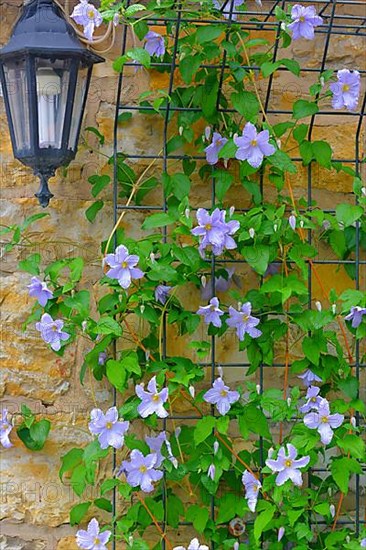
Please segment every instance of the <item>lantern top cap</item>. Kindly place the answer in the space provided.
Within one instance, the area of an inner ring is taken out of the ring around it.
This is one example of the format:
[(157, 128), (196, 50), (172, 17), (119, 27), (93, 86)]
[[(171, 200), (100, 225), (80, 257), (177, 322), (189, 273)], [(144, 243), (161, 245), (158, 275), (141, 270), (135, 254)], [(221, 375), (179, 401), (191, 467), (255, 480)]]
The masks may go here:
[(79, 40), (73, 27), (66, 19), (60, 7), (52, 0), (33, 0), (24, 6), (21, 14), (13, 29), (11, 37), (9, 41), (0, 51), (0, 59), (28, 53), (32, 53), (44, 57), (57, 54), (61, 56), (71, 55), (78, 56), (91, 64), (105, 61), (102, 57), (88, 50)]

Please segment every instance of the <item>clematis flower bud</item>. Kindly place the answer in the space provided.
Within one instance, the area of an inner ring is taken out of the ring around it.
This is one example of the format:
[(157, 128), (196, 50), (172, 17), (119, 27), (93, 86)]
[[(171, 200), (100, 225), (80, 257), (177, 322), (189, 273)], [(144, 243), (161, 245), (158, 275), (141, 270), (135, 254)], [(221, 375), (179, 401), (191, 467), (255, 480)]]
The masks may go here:
[(178, 439), (181, 433), (181, 427), (177, 427), (175, 430), (174, 434), (176, 439)]
[(364, 196), (366, 196), (366, 187), (362, 187), (361, 190), (361, 194)]
[(189, 392), (192, 398), (194, 399), (195, 395), (195, 390), (194, 386), (190, 385), (192, 386), (189, 386)]
[(155, 263), (156, 259), (155, 261), (155, 255), (152, 251), (150, 254), (150, 259), (152, 263)]
[(85, 319), (82, 323), (82, 331), (85, 332), (87, 326), (87, 322)]
[(268, 458), (270, 459), (273, 455), (274, 451), (273, 447), (269, 447), (271, 448), (268, 450)]
[(260, 384), (257, 384), (256, 387), (256, 391), (259, 396), (261, 392), (261, 388)]
[(291, 405), (292, 400), (289, 396), (289, 398), (287, 398), (287, 404), (289, 408)]
[(335, 516), (335, 507), (332, 503), (330, 506), (330, 513), (332, 518), (336, 517)]
[(222, 367), (219, 365), (217, 370), (218, 370), (219, 375), (222, 379), (224, 375)]
[(302, 220), (301, 219), (299, 224), (302, 229), (304, 226), (304, 221)]
[(145, 305), (143, 304), (140, 305), (140, 310), (141, 314), (143, 314), (145, 310)]
[(280, 139), (276, 139), (276, 142), (279, 149), (281, 149), (281, 140)]
[(296, 226), (296, 217), (295, 215), (291, 215), (289, 218), (289, 224), (292, 229), (295, 230)]
[(219, 445), (218, 441), (215, 441), (213, 445), (214, 453), (216, 455), (219, 448)]
[(231, 206), (229, 210), (229, 214), (231, 218), (232, 217), (235, 211), (235, 206)]
[(182, 136), (184, 131), (184, 127), (183, 126), (179, 126), (179, 127), (178, 131), (180, 136)]
[(324, 77), (320, 77), (320, 84), (322, 88), (323, 88), (325, 84), (325, 81)]
[(276, 231), (277, 233), (278, 225), (277, 224), (274, 224), (273, 228), (275, 233)]
[(281, 526), (278, 531), (278, 542), (280, 542), (283, 537), (285, 533), (285, 528), (282, 526)]
[(255, 231), (254, 228), (250, 228), (249, 231), (249, 236), (253, 239), (255, 235)]
[(201, 278), (201, 284), (203, 288), (205, 288), (207, 283), (207, 279), (206, 276), (203, 275)]
[(316, 308), (319, 312), (322, 311), (322, 305), (320, 301), (316, 301), (315, 304)]
[(191, 209), (187, 208), (185, 210), (185, 216), (188, 220), (190, 216), (190, 210)]
[(236, 541), (233, 546), (233, 550), (239, 550), (240, 545), (238, 541)]
[(331, 308), (332, 310), (332, 312), (335, 316), (336, 312), (336, 304), (332, 304)]
[(207, 141), (210, 139), (211, 133), (211, 127), (209, 126), (208, 125), (205, 129), (204, 134)]
[(213, 465), (212, 463), (209, 467), (207, 474), (208, 476), (209, 477), (214, 481), (216, 470), (214, 463)]
[(350, 417), (350, 422), (353, 427), (356, 428), (357, 426), (356, 422), (356, 418), (353, 416)]

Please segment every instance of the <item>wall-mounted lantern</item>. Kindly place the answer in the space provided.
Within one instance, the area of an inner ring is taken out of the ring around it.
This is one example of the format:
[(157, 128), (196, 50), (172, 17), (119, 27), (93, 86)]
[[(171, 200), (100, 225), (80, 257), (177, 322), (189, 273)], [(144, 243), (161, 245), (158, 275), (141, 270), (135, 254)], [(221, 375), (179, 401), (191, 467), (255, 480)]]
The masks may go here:
[(103, 58), (90, 51), (79, 41), (73, 28), (66, 20), (60, 8), (51, 0), (32, 0), (24, 8), (14, 28), (8, 44), (0, 50), (0, 76), (14, 155), (19, 161), (32, 168), (41, 181), (40, 189), (35, 195), (43, 207), (47, 206), (52, 195), (48, 187), (48, 180), (59, 166), (66, 165), (75, 157), (80, 131), (93, 65), (103, 61)]

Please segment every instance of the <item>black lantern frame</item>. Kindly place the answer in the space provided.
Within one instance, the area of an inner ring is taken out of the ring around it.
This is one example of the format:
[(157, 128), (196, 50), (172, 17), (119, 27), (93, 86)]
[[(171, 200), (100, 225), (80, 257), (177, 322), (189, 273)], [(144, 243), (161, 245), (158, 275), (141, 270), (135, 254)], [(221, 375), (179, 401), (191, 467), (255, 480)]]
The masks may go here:
[(39, 190), (35, 195), (43, 207), (47, 206), (52, 195), (48, 187), (48, 179), (55, 174), (56, 168), (68, 164), (76, 155), (82, 120), (86, 103), (93, 65), (105, 59), (87, 49), (78, 39), (75, 31), (65, 18), (61, 8), (51, 0), (32, 0), (24, 9), (15, 26), (9, 42), (0, 52), (0, 76), (14, 157), (27, 166), (31, 167), (41, 181)]

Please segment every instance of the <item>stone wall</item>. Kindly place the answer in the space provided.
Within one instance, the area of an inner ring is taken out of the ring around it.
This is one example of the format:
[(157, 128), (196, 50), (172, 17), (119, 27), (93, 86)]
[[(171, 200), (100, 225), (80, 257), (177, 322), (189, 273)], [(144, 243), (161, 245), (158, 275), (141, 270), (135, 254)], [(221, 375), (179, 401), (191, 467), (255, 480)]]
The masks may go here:
[[(96, 66), (89, 96), (84, 126), (97, 126), (107, 139), (102, 148), (92, 134), (83, 132), (78, 154), (67, 170), (60, 170), (51, 183), (54, 197), (48, 210), (49, 216), (32, 227), (30, 244), (25, 241), (2, 259), (1, 303), (2, 307), (1, 391), (2, 404), (14, 412), (20, 411), (20, 403), (25, 403), (35, 412), (52, 420), (52, 429), (44, 450), (31, 453), (13, 436), (14, 447), (1, 453), (1, 507), (0, 550), (73, 550), (75, 529), (68, 524), (69, 508), (78, 501), (70, 487), (61, 484), (58, 477), (59, 457), (71, 447), (91, 441), (87, 426), (89, 412), (95, 401), (104, 409), (110, 404), (112, 396), (108, 384), (94, 382), (88, 375), (83, 386), (79, 383), (79, 372), (86, 349), (81, 341), (60, 358), (49, 351), (30, 325), (24, 333), (22, 326), (33, 304), (27, 293), (30, 275), (17, 270), (17, 262), (29, 251), (41, 251), (46, 263), (53, 259), (82, 254), (87, 266), (84, 284), (92, 290), (100, 273), (100, 241), (108, 237), (113, 225), (111, 191), (104, 193), (105, 208), (92, 225), (85, 218), (84, 211), (93, 202), (87, 177), (98, 172), (110, 173), (105, 157), (112, 153), (112, 134), (117, 77), (112, 68), (112, 61), (121, 49), (119, 39), (107, 56), (107, 63)], [(9, 225), (41, 210), (33, 195), (39, 184), (30, 171), (13, 158), (3, 103), (0, 97), (0, 152), (2, 224)], [(121, 149), (127, 153), (157, 154), (162, 144), (161, 118), (135, 114), (131, 122), (120, 130)], [(355, 118), (340, 115), (336, 117), (318, 117), (313, 139), (327, 138), (330, 142), (337, 158), (354, 158)], [(336, 202), (353, 201), (351, 177), (314, 170), (313, 179), (314, 197), (323, 208), (333, 208)], [(366, 69), (365, 39), (339, 35), (332, 39), (327, 67)], [(310, 73), (300, 79), (284, 73), (274, 81), (273, 107), (289, 108), (294, 100), (307, 89), (312, 78)], [(167, 77), (154, 73), (127, 71), (122, 97), (131, 104), (143, 90), (165, 88)], [(320, 37), (313, 42), (293, 45), (291, 53), (304, 66), (317, 67), (325, 39)], [(0, 44), (4, 44), (21, 7), (21, 0), (1, 0)], [(352, 285), (343, 269), (325, 267), (319, 271), (328, 288), (334, 287), (338, 292)], [(230, 337), (225, 337), (218, 352), (218, 360), (233, 361), (240, 358), (234, 351), (236, 347)], [(207, 187), (196, 181), (194, 201), (202, 206), (211, 204)], [(227, 204), (246, 205), (241, 186), (236, 186), (228, 193)], [(265, 386), (281, 386), (282, 374), (276, 369), (266, 369)], [(137, 233), (142, 215), (127, 215), (124, 221), (126, 232)], [(293, 182), (297, 198), (305, 193), (306, 171), (302, 170)], [(185, 340), (174, 338), (174, 353), (185, 353)], [(250, 270), (244, 270), (238, 274), (244, 289), (250, 279)], [(228, 376), (233, 382), (243, 377), (244, 369), (236, 369)], [(199, 296), (192, 290), (189, 297), (192, 307), (198, 306)], [(321, 298), (316, 283), (313, 290), (314, 300)], [(161, 165), (151, 169), (151, 175), (161, 173)], [(365, 271), (361, 277), (361, 284), (365, 285)], [(266, 81), (259, 83), (265, 93)], [(141, 170), (147, 165), (143, 162), (136, 169)]]

